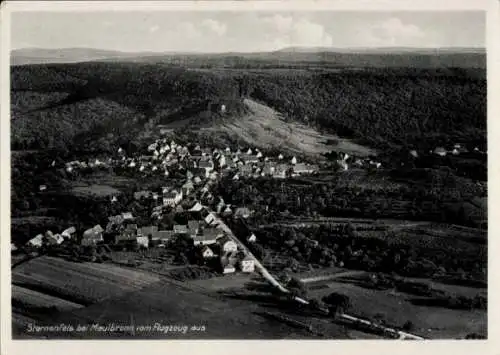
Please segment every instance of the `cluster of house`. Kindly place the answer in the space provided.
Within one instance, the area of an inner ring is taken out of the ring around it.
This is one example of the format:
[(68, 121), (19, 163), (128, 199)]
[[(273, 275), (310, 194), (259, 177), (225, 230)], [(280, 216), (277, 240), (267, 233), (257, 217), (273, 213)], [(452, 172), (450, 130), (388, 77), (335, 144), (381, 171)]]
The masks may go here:
[[(194, 219), (189, 220), (186, 225), (175, 224), (172, 229), (160, 230), (158, 226), (151, 225), (149, 226), (139, 227), (135, 224), (117, 225), (117, 221), (113, 221), (110, 228), (119, 228), (120, 232), (116, 236), (115, 242), (118, 244), (133, 242), (146, 248), (150, 246), (164, 247), (177, 238), (182, 237), (187, 238), (192, 241), (194, 247), (199, 258), (205, 261), (218, 261), (224, 274), (231, 273), (239, 269), (243, 272), (254, 272), (254, 260), (244, 253), (238, 250), (238, 246), (235, 241), (226, 234), (214, 221), (216, 220), (213, 214), (209, 213), (202, 220)], [(252, 234), (248, 239), (249, 242), (254, 242), (256, 238)]]
[(341, 171), (347, 171), (350, 167), (361, 168), (379, 169), (382, 168), (382, 164), (369, 158), (360, 158), (352, 156), (346, 153), (339, 153), (338, 159), (335, 162), (337, 169)]
[[(86, 161), (81, 161), (77, 160), (68, 162), (65, 164), (65, 168), (68, 173), (70, 173), (74, 171), (79, 169), (92, 168), (109, 167), (112, 165), (113, 161), (110, 157), (107, 161), (105, 161), (97, 158), (92, 160)], [(54, 161), (51, 165), (55, 165)]]
[(118, 157), (103, 161), (97, 160), (86, 162), (74, 161), (66, 163), (66, 171), (71, 172), (78, 168), (118, 166), (136, 170), (145, 173), (162, 174), (168, 177), (175, 169), (188, 170), (193, 174), (193, 181), (198, 182), (204, 178), (215, 180), (220, 172), (233, 172), (236, 180), (241, 176), (252, 177), (267, 176), (277, 178), (284, 178), (290, 175), (294, 176), (313, 173), (318, 170), (318, 166), (299, 162), (295, 156), (286, 160), (282, 153), (277, 157), (266, 156), (257, 148), (253, 151), (251, 147), (244, 152), (240, 149), (232, 151), (230, 147), (223, 149), (202, 148), (198, 145), (190, 148), (177, 144), (173, 139), (170, 143), (165, 138), (157, 140), (148, 146), (146, 155), (142, 155), (135, 157), (128, 157), (122, 148), (118, 148)]
[[(254, 272), (254, 260), (238, 250), (238, 246), (227, 234), (223, 229), (219, 228), (219, 221), (214, 214), (210, 212), (197, 201), (188, 211), (200, 217), (191, 219), (185, 225), (177, 224), (170, 229), (161, 230), (158, 226), (152, 225), (139, 227), (135, 222), (135, 218), (129, 211), (108, 218), (108, 223), (105, 229), (99, 225), (89, 228), (82, 233), (80, 241), (81, 246), (95, 246), (105, 243), (104, 233), (113, 236), (112, 244), (119, 245), (134, 245), (145, 248), (154, 247), (164, 247), (179, 237), (186, 237), (191, 240), (200, 258), (207, 261), (219, 260), (223, 273), (235, 272), (237, 268), (244, 272)], [(45, 234), (39, 234), (26, 243), (32, 247), (39, 248), (43, 246), (59, 245), (70, 239), (76, 240), (77, 236), (75, 227), (70, 227), (59, 234), (55, 234), (48, 230)], [(243, 208), (235, 209), (235, 215), (245, 217), (250, 216), (250, 210)], [(257, 237), (253, 234), (248, 237), (248, 242), (255, 242)], [(17, 249), (15, 245), (11, 243), (12, 251)]]
[[(27, 242), (29, 246), (37, 248), (41, 247), (44, 245), (61, 245), (64, 241), (72, 238), (76, 235), (76, 231), (75, 227), (70, 227), (59, 233), (54, 234), (50, 229), (43, 234), (39, 234), (34, 237)], [(17, 250), (17, 248), (14, 244), (10, 244), (13, 251)]]
[[(454, 155), (466, 154), (470, 151), (464, 146), (458, 143), (457, 143), (452, 146), (453, 147), (448, 147), (448, 149), (444, 147), (437, 147), (433, 150), (429, 151), (430, 154), (434, 154), (440, 156), (445, 156), (449, 154)], [(484, 154), (477, 146), (473, 150), (475, 153)], [(413, 149), (410, 153), (413, 157), (418, 157), (418, 153), (414, 150)]]

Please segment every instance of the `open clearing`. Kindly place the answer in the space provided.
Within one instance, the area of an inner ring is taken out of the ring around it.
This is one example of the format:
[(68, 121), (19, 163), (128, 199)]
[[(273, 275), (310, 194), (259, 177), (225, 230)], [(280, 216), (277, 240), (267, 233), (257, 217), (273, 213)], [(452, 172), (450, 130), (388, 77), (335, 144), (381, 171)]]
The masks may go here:
[(77, 186), (73, 187), (72, 192), (74, 195), (81, 196), (89, 196), (104, 197), (112, 195), (120, 194), (120, 191), (110, 186), (106, 185), (100, 185), (94, 184), (87, 186)]
[(52, 257), (41, 257), (25, 263), (14, 269), (12, 273), (12, 280), (13, 284), (73, 302), (86, 305), (101, 301), (107, 298), (120, 296), (125, 293), (134, 291), (159, 281), (158, 276), (122, 268), (107, 264), (75, 263)]
[[(164, 278), (162, 282), (123, 296), (101, 302), (79, 310), (74, 310), (58, 314), (51, 320), (51, 324), (72, 324), (129, 325), (133, 323), (136, 327), (158, 323), (165, 325), (205, 326), (205, 331), (189, 331), (184, 334), (177, 332), (162, 332), (154, 330), (140, 331), (135, 331), (134, 336), (138, 338), (151, 339), (208, 339), (212, 338), (233, 339), (291, 339), (310, 338), (315, 336), (304, 330), (298, 329), (274, 320), (270, 320), (255, 313), (260, 311), (272, 309), (252, 299), (225, 297), (209, 291), (204, 292), (200, 287), (191, 288), (188, 284), (179, 282), (172, 282)], [(95, 338), (93, 339), (129, 337), (131, 332), (77, 332), (51, 334), (51, 338)], [(343, 327), (331, 324), (328, 334), (331, 338), (341, 339), (346, 337)], [(24, 334), (15, 334), (15, 338), (24, 338)]]
[[(294, 122), (285, 122), (279, 113), (269, 107), (249, 99), (245, 99), (245, 103), (250, 112), (249, 114), (237, 119), (224, 120), (217, 129), (222, 130), (231, 135), (236, 135), (250, 144), (261, 146), (266, 148), (279, 147), (292, 152), (316, 155), (329, 152), (333, 150), (351, 153), (362, 156), (367, 155), (374, 154), (374, 151), (370, 149), (334, 135), (323, 135), (313, 129), (301, 124)], [(331, 145), (326, 143), (330, 140), (334, 140), (338, 141), (338, 145)]]
[[(319, 299), (333, 292), (345, 294), (350, 298), (353, 306), (352, 313), (371, 318), (378, 314), (382, 314), (388, 324), (402, 326), (406, 321), (411, 320), (415, 326), (415, 333), (431, 339), (447, 339), (462, 338), (471, 333), (486, 333), (487, 323), (486, 311), (478, 310), (458, 310), (436, 307), (419, 306), (412, 304), (410, 300), (418, 297), (406, 294), (388, 291), (368, 289), (346, 282), (331, 280), (322, 288), (314, 288), (312, 284), (308, 285), (310, 290), (310, 296)], [(477, 289), (460, 292), (458, 288), (454, 287), (453, 291), (458, 294), (469, 295), (473, 292), (478, 293)], [(445, 285), (436, 288), (450, 291)]]
[(54, 307), (59, 311), (65, 311), (73, 309), (82, 308), (83, 306), (77, 303), (71, 302), (55, 297), (32, 290), (14, 285), (12, 287), (12, 297), (13, 303), (18, 302), (22, 303), (23, 307), (32, 308), (30, 307), (39, 308), (50, 308)]
[(220, 277), (216, 277), (208, 279), (187, 281), (191, 284), (211, 290), (216, 291), (223, 291), (238, 290), (244, 289), (247, 285), (255, 280), (263, 281), (261, 276), (255, 273), (249, 274), (240, 273), (236, 273), (231, 275), (225, 275)]
[(92, 193), (92, 192), (99, 193), (112, 194), (119, 193), (119, 190), (128, 190), (133, 179), (105, 171), (96, 171), (79, 177), (77, 181), (70, 181), (69, 183), (73, 189), (73, 192)]
[[(316, 156), (333, 150), (362, 156), (375, 155), (375, 151), (369, 148), (331, 134), (322, 134), (313, 129), (297, 122), (286, 122), (280, 113), (265, 105), (246, 98), (244, 102), (250, 112), (242, 117), (231, 117), (218, 119), (206, 125), (199, 127), (208, 132), (223, 132), (233, 137), (237, 137), (250, 145), (266, 148), (274, 148), (279, 147), (284, 150), (292, 153)], [(167, 128), (178, 128), (191, 126), (192, 119), (186, 118), (163, 126)], [(335, 141), (339, 144), (330, 144), (330, 141)]]
[(24, 217), (17, 217), (11, 218), (11, 224), (14, 225), (39, 224), (49, 224), (54, 223), (58, 220), (57, 219), (53, 217), (43, 216), (28, 216)]

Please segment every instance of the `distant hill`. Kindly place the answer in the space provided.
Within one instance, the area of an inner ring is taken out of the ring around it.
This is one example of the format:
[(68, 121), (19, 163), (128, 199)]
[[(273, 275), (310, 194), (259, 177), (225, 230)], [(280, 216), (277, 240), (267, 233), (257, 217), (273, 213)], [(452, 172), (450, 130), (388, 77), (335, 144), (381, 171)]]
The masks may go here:
[(430, 48), (406, 47), (377, 47), (373, 48), (367, 47), (339, 48), (319, 47), (286, 47), (276, 52), (317, 53), (325, 52), (330, 53), (352, 53), (375, 54), (398, 54), (402, 53), (425, 54), (434, 54), (453, 53), (457, 54), (470, 53), (475, 53), (482, 54), (486, 53), (486, 49), (483, 47), (446, 47), (436, 48), (428, 47)]
[(278, 66), (291, 65), (325, 65), (337, 67), (402, 67), (425, 68), (486, 68), (486, 51), (482, 48), (444, 48), (440, 49), (392, 47), (388, 48), (355, 48), (351, 49), (291, 47), (272, 52), (238, 53), (158, 53), (150, 52), (132, 53), (86, 48), (74, 48), (52, 49), (31, 48), (14, 50), (11, 54), (11, 65), (43, 64), (54, 63), (71, 63), (93, 61), (122, 61), (148, 63), (163, 63), (182, 66), (216, 66), (220, 67), (235, 66), (242, 67), (256, 65)]

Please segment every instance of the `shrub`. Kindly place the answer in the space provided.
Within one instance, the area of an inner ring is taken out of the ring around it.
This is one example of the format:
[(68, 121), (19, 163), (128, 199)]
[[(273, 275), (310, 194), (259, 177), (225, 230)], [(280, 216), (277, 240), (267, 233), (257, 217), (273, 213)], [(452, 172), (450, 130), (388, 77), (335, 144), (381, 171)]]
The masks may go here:
[(409, 321), (406, 321), (402, 327), (403, 330), (407, 332), (413, 331), (414, 327), (414, 326), (413, 322), (412, 322), (408, 320)]

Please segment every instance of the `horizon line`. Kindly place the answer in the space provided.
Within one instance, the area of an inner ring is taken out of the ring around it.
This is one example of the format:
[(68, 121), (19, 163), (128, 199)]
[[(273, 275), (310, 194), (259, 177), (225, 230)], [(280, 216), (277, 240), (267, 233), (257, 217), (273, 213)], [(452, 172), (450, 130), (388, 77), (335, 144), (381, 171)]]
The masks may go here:
[(478, 49), (486, 50), (487, 46), (482, 45), (456, 46), (381, 46), (376, 46), (372, 47), (368, 46), (339, 47), (309, 46), (295, 46), (291, 45), (291, 46), (270, 50), (236, 51), (219, 51), (215, 52), (199, 51), (183, 51), (171, 50), (157, 51), (151, 50), (127, 51), (116, 49), (109, 49), (93, 47), (79, 46), (53, 48), (49, 47), (23, 47), (10, 49), (10, 53), (15, 51), (30, 50), (50, 50), (54, 51), (61, 50), (80, 50), (84, 49), (89, 50), (113, 52), (127, 54), (142, 54), (142, 53), (163, 55), (166, 54), (227, 54), (240, 53), (244, 54), (261, 53), (271, 53), (289, 50), (290, 52), (294, 52), (294, 49), (324, 51), (328, 51), (363, 50), (403, 49), (408, 50), (441, 50)]

